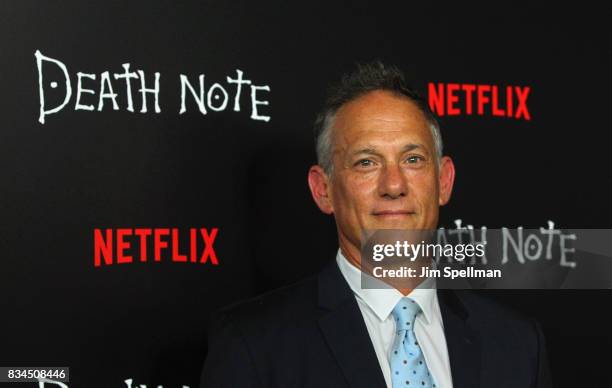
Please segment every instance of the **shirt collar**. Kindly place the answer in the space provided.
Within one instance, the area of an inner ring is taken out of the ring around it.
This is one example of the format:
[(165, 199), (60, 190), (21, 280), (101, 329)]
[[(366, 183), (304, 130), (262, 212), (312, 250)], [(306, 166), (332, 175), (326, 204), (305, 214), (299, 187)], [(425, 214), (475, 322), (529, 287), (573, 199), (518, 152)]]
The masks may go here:
[[(339, 268), (350, 287), (357, 297), (363, 301), (376, 315), (381, 321), (385, 321), (395, 306), (404, 295), (394, 288), (388, 286), (379, 288), (362, 288), (362, 275), (370, 277), (373, 282), (380, 282), (380, 280), (372, 277), (368, 274), (362, 273), (362, 271), (347, 260), (339, 248), (336, 259)], [(434, 313), (434, 307), (437, 302), (437, 294), (435, 288), (431, 284), (427, 284), (426, 287), (422, 287), (424, 283), (410, 292), (406, 297), (413, 299), (420, 307), (427, 322), (431, 322), (432, 317)]]

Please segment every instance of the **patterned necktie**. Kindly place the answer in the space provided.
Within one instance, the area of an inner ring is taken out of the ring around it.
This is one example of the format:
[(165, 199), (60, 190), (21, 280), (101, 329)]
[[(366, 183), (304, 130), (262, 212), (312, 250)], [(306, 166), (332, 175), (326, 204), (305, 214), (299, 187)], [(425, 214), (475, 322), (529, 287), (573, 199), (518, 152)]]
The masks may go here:
[(403, 297), (397, 304), (392, 313), (395, 320), (396, 328), (396, 333), (394, 344), (391, 353), (390, 363), (392, 378), (392, 387), (396, 388), (400, 387), (435, 388), (436, 386), (428, 369), (421, 349), (416, 338), (414, 331), (414, 325), (416, 316), (421, 310), (418, 304), (409, 298)]

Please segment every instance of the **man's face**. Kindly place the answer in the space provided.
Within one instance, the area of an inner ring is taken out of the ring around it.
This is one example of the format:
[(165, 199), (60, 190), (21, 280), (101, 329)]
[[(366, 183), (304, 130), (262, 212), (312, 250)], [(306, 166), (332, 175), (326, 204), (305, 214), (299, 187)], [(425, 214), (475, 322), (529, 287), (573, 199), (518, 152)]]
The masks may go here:
[(317, 200), (314, 190), (315, 200), (324, 212), (334, 214), (341, 242), (348, 242), (359, 248), (362, 231), (377, 229), (435, 229), (438, 221), (438, 208), (449, 200), (455, 171), (449, 158), (443, 158), (439, 169), (434, 142), (429, 125), (424, 115), (412, 101), (384, 91), (373, 91), (339, 108), (332, 127), (333, 148), (333, 177), (324, 176), (325, 196), (322, 202)]

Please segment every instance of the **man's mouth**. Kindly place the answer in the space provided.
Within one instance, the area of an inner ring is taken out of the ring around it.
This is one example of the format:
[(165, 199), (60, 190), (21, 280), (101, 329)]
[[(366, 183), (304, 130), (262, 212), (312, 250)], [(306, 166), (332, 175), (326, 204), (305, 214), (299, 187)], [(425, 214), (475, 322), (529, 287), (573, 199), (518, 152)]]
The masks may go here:
[(400, 210), (381, 210), (379, 211), (374, 211), (372, 214), (375, 216), (403, 216), (414, 215), (415, 213), (414, 211)]

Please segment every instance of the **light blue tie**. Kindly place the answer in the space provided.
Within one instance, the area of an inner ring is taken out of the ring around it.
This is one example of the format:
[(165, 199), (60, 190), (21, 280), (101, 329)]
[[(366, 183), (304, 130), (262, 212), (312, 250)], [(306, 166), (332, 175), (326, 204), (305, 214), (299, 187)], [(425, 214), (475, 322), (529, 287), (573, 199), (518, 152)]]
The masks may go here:
[(396, 328), (396, 333), (393, 347), (391, 353), (390, 363), (392, 379), (392, 387), (396, 388), (400, 387), (435, 388), (436, 386), (426, 364), (422, 351), (419, 345), (414, 332), (414, 325), (416, 316), (421, 310), (418, 304), (408, 297), (402, 297), (393, 310), (392, 314), (395, 320)]

